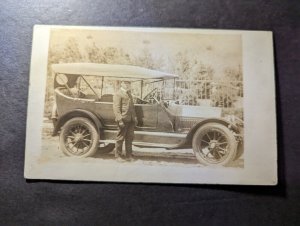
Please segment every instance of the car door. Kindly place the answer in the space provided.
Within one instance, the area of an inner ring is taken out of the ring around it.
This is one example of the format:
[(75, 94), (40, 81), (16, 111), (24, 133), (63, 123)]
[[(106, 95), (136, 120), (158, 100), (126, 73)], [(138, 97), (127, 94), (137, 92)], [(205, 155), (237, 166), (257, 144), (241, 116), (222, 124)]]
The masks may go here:
[(138, 125), (136, 126), (138, 129), (145, 130), (150, 130), (155, 129), (157, 128), (157, 124), (158, 118), (157, 119), (158, 109), (158, 104), (156, 103), (152, 104), (135, 104), (135, 109), (138, 121)]

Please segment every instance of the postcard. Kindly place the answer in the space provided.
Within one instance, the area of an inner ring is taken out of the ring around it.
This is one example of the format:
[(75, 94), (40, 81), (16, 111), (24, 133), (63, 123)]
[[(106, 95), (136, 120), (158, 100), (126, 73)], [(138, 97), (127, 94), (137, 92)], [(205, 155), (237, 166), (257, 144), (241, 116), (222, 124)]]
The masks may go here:
[(277, 153), (274, 63), (272, 32), (266, 31), (215, 30), (203, 29), (157, 28), (135, 27), (90, 27), (35, 25), (33, 36), (28, 103), (24, 178), (35, 179), (146, 183), (230, 184), (247, 185), (277, 185)]

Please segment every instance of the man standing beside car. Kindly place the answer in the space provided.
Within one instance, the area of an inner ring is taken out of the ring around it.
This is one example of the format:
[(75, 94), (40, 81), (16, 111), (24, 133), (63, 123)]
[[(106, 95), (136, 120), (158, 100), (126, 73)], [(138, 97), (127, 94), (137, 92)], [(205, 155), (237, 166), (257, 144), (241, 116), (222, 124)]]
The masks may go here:
[(115, 157), (121, 162), (124, 158), (122, 154), (122, 147), (125, 139), (125, 160), (131, 161), (133, 160), (132, 153), (132, 143), (134, 136), (134, 128), (137, 123), (136, 113), (135, 111), (133, 99), (131, 93), (131, 81), (122, 80), (120, 90), (116, 92), (113, 98), (113, 110), (115, 115), (115, 119), (118, 125), (118, 133), (116, 138), (115, 151)]

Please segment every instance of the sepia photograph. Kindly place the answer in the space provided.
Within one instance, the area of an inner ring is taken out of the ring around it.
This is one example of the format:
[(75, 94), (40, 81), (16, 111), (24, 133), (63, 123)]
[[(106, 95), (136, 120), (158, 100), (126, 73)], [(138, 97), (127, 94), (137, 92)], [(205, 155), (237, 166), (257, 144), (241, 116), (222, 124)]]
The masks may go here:
[[(270, 76), (262, 79), (258, 74), (252, 75), (248, 51), (249, 45), (245, 45), (251, 35), (261, 37), (268, 41), (267, 44), (272, 45), (269, 33), (230, 31), (218, 31), (194, 29), (85, 27), (36, 26), (34, 33), (32, 54), (31, 79), (30, 88), (27, 127), (25, 170), (25, 177), (36, 179), (55, 179), (138, 182), (183, 183), (276, 184), (276, 148), (275, 99), (266, 107), (267, 102), (274, 97), (275, 87), (272, 83), (267, 91), (268, 95), (254, 106), (249, 103), (258, 98), (256, 88), (244, 82), (255, 80), (262, 86), (261, 81), (274, 80), (272, 58), (255, 68), (266, 67)], [(265, 132), (264, 121), (271, 136), (260, 148), (265, 150), (264, 154), (254, 146), (261, 144), (260, 139)], [(268, 108), (269, 114), (262, 116), (253, 113), (254, 109), (266, 113), (264, 107)], [(247, 120), (252, 124), (248, 129), (250, 135), (247, 138)], [(271, 169), (264, 169), (264, 163), (271, 164)], [(272, 52), (272, 48), (267, 48), (266, 53)], [(33, 129), (38, 136), (33, 136)], [(262, 174), (261, 179), (255, 175)], [(244, 147), (248, 140), (248, 148)], [(248, 80), (243, 77), (248, 74)], [(269, 116), (269, 122), (264, 120)]]

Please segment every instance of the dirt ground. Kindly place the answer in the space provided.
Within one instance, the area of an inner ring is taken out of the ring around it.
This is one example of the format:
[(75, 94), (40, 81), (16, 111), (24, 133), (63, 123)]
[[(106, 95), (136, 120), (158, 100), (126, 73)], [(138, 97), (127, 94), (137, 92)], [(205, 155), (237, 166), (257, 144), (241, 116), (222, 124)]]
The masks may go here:
[[(96, 155), (92, 157), (84, 158), (77, 158), (66, 156), (59, 150), (59, 136), (52, 137), (50, 134), (51, 129), (51, 125), (48, 124), (44, 126), (43, 132), (42, 149), (42, 153), (40, 157), (40, 162), (59, 161), (67, 162), (72, 161), (81, 161), (87, 163), (87, 162), (100, 164), (104, 163), (123, 164), (133, 164), (155, 166), (169, 166), (200, 167), (204, 167), (196, 159), (192, 149), (183, 149), (169, 150), (162, 148), (142, 148), (134, 146), (133, 147), (134, 162), (118, 162), (116, 161), (113, 153), (106, 154), (102, 154), (96, 153)], [(232, 167), (243, 168), (244, 164), (243, 155), (241, 158), (231, 163), (228, 167)]]

